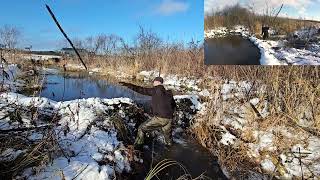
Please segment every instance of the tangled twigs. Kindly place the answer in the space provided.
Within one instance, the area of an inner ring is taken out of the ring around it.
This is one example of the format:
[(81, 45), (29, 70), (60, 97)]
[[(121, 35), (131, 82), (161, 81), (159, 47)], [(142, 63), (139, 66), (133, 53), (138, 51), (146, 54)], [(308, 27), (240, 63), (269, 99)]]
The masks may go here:
[[(28, 137), (28, 132), (21, 132), (22, 136), (26, 136), (26, 138), (21, 138), (19, 134), (19, 136), (13, 136), (9, 134), (2, 137), (0, 141), (6, 141), (11, 143), (7, 143), (7, 147), (3, 147), (1, 151), (9, 147), (13, 150), (13, 153), (21, 152), (17, 156), (7, 159), (2, 159), (0, 162), (0, 179), (10, 179), (15, 176), (22, 170), (36, 165), (40, 165), (46, 163), (52, 159), (52, 153), (54, 153), (56, 148), (55, 147), (56, 145), (53, 137), (52, 136), (51, 130), (48, 131), (50, 132), (46, 133), (42, 130), (43, 138), (39, 141), (32, 141), (28, 140), (27, 135)], [(24, 150), (15, 151), (18, 149), (22, 149)]]

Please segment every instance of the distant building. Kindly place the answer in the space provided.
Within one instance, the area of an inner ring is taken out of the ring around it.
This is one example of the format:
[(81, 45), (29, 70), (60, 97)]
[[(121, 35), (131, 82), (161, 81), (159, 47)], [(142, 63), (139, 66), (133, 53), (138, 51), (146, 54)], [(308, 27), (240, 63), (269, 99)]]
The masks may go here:
[(57, 52), (53, 51), (26, 51), (24, 52), (25, 56), (24, 55), (25, 59), (27, 59), (36, 61), (49, 60), (60, 61), (62, 58), (61, 54)]
[[(76, 53), (73, 48), (62, 48), (60, 52), (62, 53), (60, 54), (69, 55), (73, 55), (71, 56), (76, 55)], [(80, 53), (86, 53), (88, 52), (84, 49), (80, 48), (76, 50)]]

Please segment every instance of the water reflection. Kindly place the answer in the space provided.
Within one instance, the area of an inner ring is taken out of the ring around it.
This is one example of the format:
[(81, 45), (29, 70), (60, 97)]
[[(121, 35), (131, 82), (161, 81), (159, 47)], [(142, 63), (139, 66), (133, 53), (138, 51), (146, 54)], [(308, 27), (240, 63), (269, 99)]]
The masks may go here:
[(223, 65), (259, 65), (260, 63), (259, 58), (260, 60), (260, 53), (258, 48), (252, 43), (248, 40), (244, 39), (240, 36), (234, 35), (229, 36), (209, 39), (206, 39), (205, 44), (205, 64), (208, 65), (218, 64)]
[(105, 80), (97, 78), (93, 76), (89, 76), (88, 74), (78, 73), (74, 73), (72, 74), (68, 74), (64, 76), (61, 74), (50, 74), (46, 76), (46, 82), (45, 87), (42, 91), (40, 95), (56, 101), (65, 101), (83, 98), (97, 97), (104, 98), (112, 98), (127, 97), (133, 99), (139, 103), (143, 103), (149, 101), (151, 97), (141, 95), (127, 88), (114, 84), (110, 83)]

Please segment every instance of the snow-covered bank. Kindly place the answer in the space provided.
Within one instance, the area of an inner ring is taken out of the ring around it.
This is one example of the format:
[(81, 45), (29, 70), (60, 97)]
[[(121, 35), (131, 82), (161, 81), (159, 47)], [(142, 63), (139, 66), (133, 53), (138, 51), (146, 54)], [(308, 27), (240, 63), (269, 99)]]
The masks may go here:
[[(315, 108), (306, 104), (302, 104), (295, 108), (300, 117), (296, 122), (288, 117), (283, 117), (279, 119), (271, 110), (271, 103), (266, 97), (268, 93), (263, 84), (255, 83), (244, 81), (236, 82), (238, 81), (225, 81), (220, 84), (220, 93), (213, 97), (214, 101), (207, 105), (206, 109), (211, 111), (212, 115), (208, 116), (205, 114), (201, 117), (197, 118), (192, 128), (204, 146), (210, 148), (218, 157), (221, 156), (221, 165), (225, 165), (229, 167), (222, 167), (230, 177), (234, 177), (237, 172), (241, 174), (246, 174), (245, 179), (268, 179), (272, 176), (278, 178), (290, 179), (301, 178), (303, 173), (304, 179), (316, 179), (320, 177), (320, 137), (314, 132), (318, 131), (315, 127), (317, 122), (317, 118), (314, 119), (310, 109)], [(226, 154), (233, 157), (224, 157)], [(240, 162), (234, 166), (235, 162)]]
[(307, 37), (314, 40), (310, 41), (308, 38), (308, 45), (305, 49), (299, 49), (292, 47), (288, 47), (288, 40), (263, 40), (259, 39), (249, 32), (245, 27), (241, 26), (236, 26), (232, 29), (230, 29), (223, 27), (218, 28), (206, 31), (204, 33), (205, 38), (215, 38), (227, 36), (229, 34), (237, 34), (242, 36), (248, 39), (257, 46), (260, 50), (261, 55), (260, 62), (263, 65), (286, 65), (290, 64), (295, 65), (320, 65), (320, 36), (315, 28), (307, 31), (307, 30), (303, 29), (300, 31), (294, 32), (299, 38), (303, 38), (307, 35), (310, 37)]
[[(209, 92), (205, 89), (201, 88), (202, 79), (201, 78), (191, 77), (187, 77), (175, 74), (169, 74), (161, 73), (160, 75), (164, 80), (164, 84), (166, 88), (173, 90), (185, 92), (187, 94), (196, 94), (202, 96), (208, 97), (209, 96)], [(159, 71), (157, 70), (143, 70), (139, 72), (136, 74), (131, 74), (127, 72), (121, 71), (111, 71), (106, 74), (103, 73), (105, 73), (102, 68), (92, 68), (94, 69), (89, 69), (89, 74), (108, 75), (113, 76), (116, 78), (120, 79), (121, 81), (130, 80), (132, 79), (147, 82), (151, 82), (155, 77), (159, 76)], [(68, 71), (69, 70), (78, 70), (80, 71), (85, 69), (81, 66), (76, 64), (69, 64), (66, 66)]]
[[(164, 81), (164, 85), (166, 88), (181, 92), (184, 92), (185, 94), (196, 95), (198, 96), (210, 98), (211, 97), (209, 91), (203, 85), (204, 83), (202, 78), (191, 77), (179, 76), (180, 75), (167, 74), (161, 73), (160, 76), (163, 77)], [(159, 72), (155, 70), (151, 71), (142, 71), (137, 75), (137, 79), (144, 80), (142, 81), (148, 82), (152, 81), (155, 77), (159, 76)]]
[[(14, 103), (19, 106), (26, 108), (31, 107), (36, 107), (40, 111), (45, 111), (48, 113), (58, 113), (61, 117), (55, 131), (59, 145), (65, 157), (59, 153), (55, 155), (54, 160), (43, 169), (39, 167), (40, 172), (35, 175), (32, 172), (32, 168), (26, 169), (21, 176), (31, 179), (42, 179), (46, 178), (55, 179), (62, 179), (60, 178), (70, 179), (74, 178), (80, 170), (84, 170), (77, 178), (92, 179), (113, 179), (115, 172), (130, 172), (130, 166), (128, 158), (127, 151), (122, 142), (117, 139), (117, 131), (111, 118), (105, 114), (112, 112), (116, 105), (120, 108), (119, 115), (125, 116), (126, 109), (125, 105), (135, 107), (131, 100), (123, 98), (110, 100), (106, 99), (92, 98), (84, 100), (77, 100), (66, 102), (56, 102), (43, 98), (32, 98), (17, 94), (11, 93), (1, 94), (1, 104)], [(23, 119), (24, 124), (12, 124), (10, 119), (6, 118), (1, 121), (1, 130), (10, 129), (22, 126), (32, 126), (30, 118), (27, 117)], [(98, 165), (101, 160), (106, 160), (110, 162), (103, 165)], [(32, 140), (41, 140), (43, 135), (34, 136), (39, 139)], [(37, 125), (45, 122), (36, 122)], [(57, 176), (58, 173), (62, 176)]]
[[(16, 178), (39, 179), (72, 179), (76, 177), (79, 179), (114, 179), (117, 173), (128, 173), (132, 170), (130, 165), (132, 161), (142, 162), (134, 153), (128, 144), (132, 143), (137, 126), (148, 117), (135, 105), (133, 101), (127, 98), (105, 99), (98, 98), (80, 99), (63, 102), (56, 102), (46, 98), (32, 97), (27, 97), (20, 94), (12, 93), (2, 93), (0, 96), (0, 131), (3, 132), (21, 128), (30, 128), (30, 131), (22, 131), (19, 136), (25, 136), (29, 141), (41, 143), (47, 135), (49, 130), (35, 128), (49, 125), (53, 127), (58, 149), (52, 152), (51, 159), (48, 163), (41, 166), (28, 168), (18, 173)], [(201, 104), (196, 96), (185, 96), (175, 96), (178, 106), (177, 114), (178, 119), (190, 119), (197, 111), (201, 109)], [(0, 161), (11, 161), (20, 156), (30, 152), (18, 146), (14, 148), (5, 146), (0, 148)], [(188, 112), (182, 112), (184, 107), (190, 107)], [(13, 112), (17, 116), (8, 115)], [(31, 112), (37, 112), (37, 117)], [(176, 123), (180, 125), (184, 122)], [(16, 122), (15, 118), (20, 119)], [(13, 155), (8, 156), (8, 153)]]

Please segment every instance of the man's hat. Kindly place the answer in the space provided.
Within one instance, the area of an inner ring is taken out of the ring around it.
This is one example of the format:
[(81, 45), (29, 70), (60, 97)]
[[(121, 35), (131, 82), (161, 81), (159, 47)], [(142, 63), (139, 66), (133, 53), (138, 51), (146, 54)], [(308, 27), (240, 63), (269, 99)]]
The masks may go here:
[(152, 81), (155, 82), (153, 81), (158, 81), (162, 83), (164, 82), (162, 81), (164, 81), (162, 77), (157, 77)]

